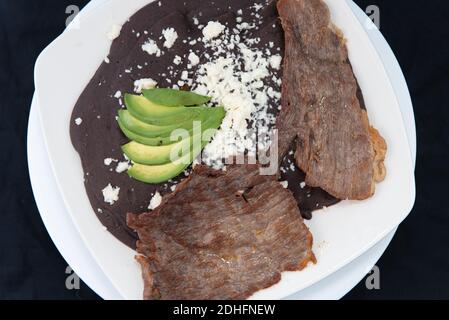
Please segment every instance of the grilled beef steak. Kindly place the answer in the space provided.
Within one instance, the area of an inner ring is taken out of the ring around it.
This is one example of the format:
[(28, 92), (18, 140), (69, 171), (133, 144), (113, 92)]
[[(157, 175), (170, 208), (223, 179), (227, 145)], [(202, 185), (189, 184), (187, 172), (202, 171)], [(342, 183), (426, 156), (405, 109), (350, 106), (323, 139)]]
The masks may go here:
[(145, 287), (144, 292), (144, 299), (244, 299), (260, 289), (266, 288), (278, 282), (283, 271), (301, 270), (311, 261), (316, 261), (312, 252), (312, 235), (304, 224), (294, 198), (290, 192), (282, 187), (272, 176), (260, 176), (258, 165), (230, 166), (227, 171), (215, 171), (203, 166), (197, 166), (192, 175), (178, 186), (175, 192), (164, 199), (162, 205), (152, 212), (139, 215), (128, 214), (128, 225), (138, 232), (137, 250), (141, 255), (136, 258), (141, 264)]
[(340, 31), (331, 24), (329, 9), (322, 0), (280, 0), (277, 5), (285, 36), (285, 47), (282, 95), (282, 109), (276, 122), (279, 132), (279, 148), (281, 158), (285, 155), (291, 143), (296, 140), (296, 164), (305, 172), (307, 185), (321, 188), (339, 199), (365, 199), (373, 195), (375, 188), (375, 183), (383, 180), (385, 176), (384, 160), (386, 151), (386, 143), (375, 129), (370, 127), (366, 111), (361, 106), (357, 95), (358, 85), (349, 62), (346, 45)]

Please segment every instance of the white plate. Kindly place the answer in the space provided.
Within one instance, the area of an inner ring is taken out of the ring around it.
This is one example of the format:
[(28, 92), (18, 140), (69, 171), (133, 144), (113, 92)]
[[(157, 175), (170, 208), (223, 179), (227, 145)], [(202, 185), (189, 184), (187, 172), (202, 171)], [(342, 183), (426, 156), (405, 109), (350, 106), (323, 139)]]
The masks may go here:
[[(64, 258), (89, 287), (104, 299), (122, 299), (98, 265), (81, 239), (64, 204), (51, 171), (39, 121), (37, 100), (33, 97), (28, 127), (28, 159), (30, 178), (36, 202), (43, 221), (53, 241)], [(340, 299), (361, 280), (381, 256), (390, 242), (395, 232), (395, 230), (369, 250), (346, 266), (317, 283), (290, 296), (285, 299)], [(385, 66), (396, 94), (398, 98), (406, 129), (413, 161), (416, 156), (416, 131), (414, 121), (413, 110), (405, 79), (394, 55), (387, 43), (379, 31), (368, 24), (367, 29), (370, 38)], [(361, 24), (366, 24), (371, 21), (355, 3), (348, 1)], [(93, 0), (79, 13), (81, 14), (108, 0)]]
[[(382, 239), (406, 217), (413, 205), (415, 192), (410, 152), (396, 98), (382, 63), (364, 31), (345, 2), (338, 0), (328, 0), (334, 21), (343, 31), (348, 39), (350, 58), (363, 91), (372, 123), (377, 127), (387, 140), (389, 151), (386, 162), (389, 173), (386, 180), (378, 186), (376, 194), (372, 199), (361, 202), (343, 202), (316, 216), (309, 224), (315, 239), (314, 249), (320, 263), (300, 272), (284, 273), (281, 283), (258, 293), (253, 297), (273, 299), (285, 297), (322, 279), (350, 262)], [(101, 268), (124, 298), (140, 300), (143, 286), (138, 265), (133, 260), (134, 252), (122, 244), (107, 232), (102, 232), (103, 228), (90, 206), (83, 184), (83, 175), (79, 157), (71, 145), (68, 128), (72, 109), (79, 95), (107, 53), (110, 43), (104, 36), (113, 23), (123, 23), (133, 13), (148, 2), (143, 0), (111, 0), (80, 17), (80, 29), (67, 30), (41, 54), (36, 65), (35, 76), (37, 98), (40, 106), (41, 122), (50, 159), (55, 176), (66, 206), (87, 246)], [(64, 86), (58, 86), (60, 79), (64, 79)]]
[[(43, 140), (41, 127), (39, 121), (37, 100), (33, 98), (28, 127), (28, 158), (30, 177), (36, 202), (45, 225), (56, 246), (66, 260), (89, 287), (104, 299), (122, 299), (88, 251), (84, 243), (81, 239), (66, 208), (65, 208), (51, 170), (47, 153)], [(343, 296), (361, 280), (380, 257), (390, 242), (395, 232), (393, 231), (369, 250), (346, 266), (317, 283), (285, 299), (338, 299)], [(413, 161), (416, 156), (416, 132), (412, 104), (405, 80), (396, 58), (382, 35), (377, 29), (367, 25), (370, 38), (385, 66), (396, 94), (398, 98), (406, 129)], [(361, 23), (365, 24), (370, 21), (363, 11), (356, 4), (349, 0), (352, 9)], [(92, 0), (79, 14), (83, 14), (94, 6), (102, 3), (108, 0)]]

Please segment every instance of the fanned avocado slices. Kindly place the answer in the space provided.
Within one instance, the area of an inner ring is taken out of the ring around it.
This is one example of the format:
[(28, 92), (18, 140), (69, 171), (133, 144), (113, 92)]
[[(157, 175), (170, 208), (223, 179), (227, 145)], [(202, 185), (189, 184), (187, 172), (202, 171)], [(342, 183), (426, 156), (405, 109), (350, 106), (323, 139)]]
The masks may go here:
[(153, 89), (143, 90), (143, 94), (145, 98), (156, 104), (171, 107), (189, 106), (193, 106), (205, 104), (209, 102), (211, 98), (206, 96), (200, 95), (193, 92), (178, 90), (167, 88), (157, 88)]
[(154, 184), (164, 182), (177, 176), (184, 171), (201, 152), (211, 138), (209, 129), (218, 129), (225, 115), (224, 107), (208, 107), (204, 106), (211, 98), (189, 92), (170, 89), (153, 89), (144, 91), (144, 96), (125, 94), (125, 102), (127, 110), (119, 110), (117, 121), (122, 131), (131, 141), (122, 147), (123, 152), (134, 163), (128, 170), (129, 176), (141, 182)]

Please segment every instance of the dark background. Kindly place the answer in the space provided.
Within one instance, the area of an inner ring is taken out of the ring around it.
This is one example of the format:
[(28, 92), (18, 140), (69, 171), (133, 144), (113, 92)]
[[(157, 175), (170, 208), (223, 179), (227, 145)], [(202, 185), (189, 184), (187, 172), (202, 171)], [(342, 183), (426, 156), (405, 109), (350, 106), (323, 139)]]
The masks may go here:
[[(368, 1), (356, 0), (363, 9), (372, 4), (379, 5), (381, 16), (381, 30), (398, 58), (407, 80), (414, 104), (418, 139), (418, 154), (416, 172), (417, 196), (415, 206), (411, 214), (400, 227), (394, 239), (378, 264), (381, 276), (381, 290), (367, 290), (363, 281), (347, 295), (345, 299), (449, 299), (449, 203), (447, 194), (449, 179), (448, 169), (449, 69), (449, 2), (441, 0), (424, 1), (388, 0)], [(34, 63), (40, 51), (64, 30), (66, 17), (66, 6), (73, 4), (83, 7), (88, 1), (74, 0), (0, 0), (0, 140), (2, 144), (0, 151), (0, 299), (99, 299), (83, 282), (79, 290), (66, 290), (65, 283), (67, 265), (53, 244), (41, 220), (35, 204), (28, 176), (26, 146), (26, 137), (29, 109), (34, 89), (33, 78)]]

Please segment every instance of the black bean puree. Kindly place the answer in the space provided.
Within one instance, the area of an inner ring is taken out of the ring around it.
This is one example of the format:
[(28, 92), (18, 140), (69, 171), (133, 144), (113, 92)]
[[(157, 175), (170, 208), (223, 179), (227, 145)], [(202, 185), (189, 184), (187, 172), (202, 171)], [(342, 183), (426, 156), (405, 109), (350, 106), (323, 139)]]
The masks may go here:
[[(283, 55), (284, 47), (283, 31), (280, 24), (274, 1), (268, 4), (263, 1), (245, 0), (212, 1), (196, 0), (183, 1), (177, 0), (162, 0), (153, 2), (135, 13), (123, 27), (120, 35), (112, 44), (108, 57), (109, 63), (102, 63), (80, 97), (73, 111), (70, 130), (72, 142), (80, 156), (84, 170), (85, 186), (91, 204), (101, 222), (114, 236), (127, 245), (134, 248), (137, 236), (126, 224), (126, 216), (128, 212), (138, 213), (146, 211), (152, 195), (157, 190), (163, 195), (172, 192), (171, 187), (187, 176), (183, 174), (172, 182), (156, 185), (145, 184), (131, 179), (125, 172), (119, 173), (115, 172), (116, 163), (106, 166), (103, 159), (112, 158), (123, 162), (124, 158), (120, 146), (128, 142), (119, 129), (116, 120), (117, 111), (121, 108), (119, 100), (113, 96), (116, 92), (129, 93), (134, 92), (134, 81), (144, 78), (151, 78), (157, 81), (160, 87), (170, 87), (181, 79), (181, 72), (187, 69), (188, 59), (185, 58), (192, 49), (200, 58), (200, 64), (206, 62), (205, 50), (201, 41), (192, 46), (188, 41), (202, 37), (202, 32), (194, 22), (194, 18), (198, 19), (200, 25), (205, 25), (210, 21), (219, 21), (232, 29), (236, 24), (237, 11), (242, 9), (244, 22), (256, 22), (259, 26), (258, 30), (242, 32), (241, 37), (246, 40), (258, 37), (262, 40), (254, 46), (264, 50), (268, 42), (274, 42), (273, 53)], [(281, 180), (289, 182), (288, 187), (294, 194), (302, 214), (306, 218), (311, 218), (311, 211), (333, 204), (338, 201), (319, 188), (300, 187), (305, 175), (296, 167), (291, 171), (292, 155), (288, 155), (282, 162), (282, 167), (288, 168), (281, 173)], [(159, 38), (163, 29), (173, 27), (179, 35), (178, 39), (170, 50), (163, 47), (163, 40)], [(112, 205), (105, 203), (102, 191), (108, 184), (120, 187), (119, 200)], [(154, 39), (165, 53), (159, 57), (146, 53), (140, 48), (149, 38)], [(256, 2), (263, 5), (258, 17), (250, 14), (256, 10), (251, 8)], [(278, 111), (278, 105), (271, 100), (268, 111), (276, 115)], [(181, 65), (173, 65), (176, 54), (183, 57)], [(279, 85), (272, 81), (267, 83), (277, 91), (281, 91)], [(271, 70), (276, 77), (282, 77), (282, 70)], [(77, 118), (83, 119), (81, 125), (74, 124)], [(169, 66), (173, 67), (173, 74), (168, 74)]]

